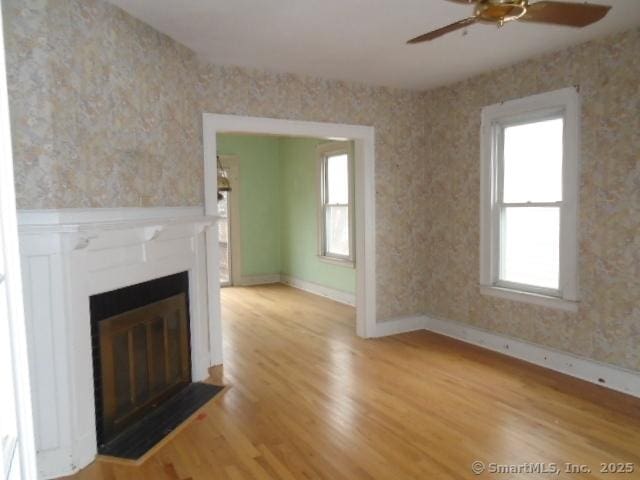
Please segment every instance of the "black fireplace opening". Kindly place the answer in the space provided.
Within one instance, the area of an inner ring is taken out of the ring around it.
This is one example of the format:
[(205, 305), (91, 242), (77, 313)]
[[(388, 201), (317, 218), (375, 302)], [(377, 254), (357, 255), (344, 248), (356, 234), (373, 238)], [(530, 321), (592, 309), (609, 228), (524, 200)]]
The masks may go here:
[(90, 297), (91, 324), (96, 422), (96, 429), (99, 451), (112, 441), (123, 434), (185, 390), (191, 383), (191, 366), (188, 271), (175, 274)]

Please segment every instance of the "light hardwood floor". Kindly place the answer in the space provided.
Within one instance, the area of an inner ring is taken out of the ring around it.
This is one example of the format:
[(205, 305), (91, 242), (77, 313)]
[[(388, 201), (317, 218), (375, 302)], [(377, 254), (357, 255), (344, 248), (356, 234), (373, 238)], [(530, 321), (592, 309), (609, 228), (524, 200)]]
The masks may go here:
[[(640, 479), (640, 401), (533, 366), (433, 334), (418, 332), (377, 340), (361, 340), (355, 336), (355, 309), (281, 285), (222, 290), (225, 345), (225, 366), (212, 370), (212, 380), (231, 387), (207, 405), (199, 416), (139, 468), (97, 462), (72, 478), (80, 480), (151, 479), (328, 479), (534, 479)], [(538, 462), (556, 463), (563, 469), (566, 462), (589, 465), (593, 473), (549, 475), (534, 474), (474, 475), (470, 469), (473, 461), (513, 465)], [(626, 474), (600, 473), (601, 463), (635, 463), (635, 472)]]

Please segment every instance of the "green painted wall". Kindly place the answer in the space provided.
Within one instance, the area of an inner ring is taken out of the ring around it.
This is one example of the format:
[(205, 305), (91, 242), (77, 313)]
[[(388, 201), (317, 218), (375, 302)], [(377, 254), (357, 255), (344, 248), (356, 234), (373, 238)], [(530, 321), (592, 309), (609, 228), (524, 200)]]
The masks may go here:
[(226, 134), (217, 136), (218, 155), (237, 155), (240, 160), (240, 220), (242, 252), (242, 276), (263, 275), (280, 273), (280, 265), (280, 142), (277, 137)]
[(318, 249), (317, 194), (318, 196), (316, 149), (321, 140), (300, 138), (282, 138), (281, 143), (281, 173), (282, 179), (281, 212), (281, 272), (286, 275), (351, 293), (355, 293), (355, 268), (331, 264), (321, 261), (317, 255)]
[(323, 140), (302, 138), (284, 138), (231, 134), (222, 134), (217, 137), (219, 155), (237, 155), (240, 160), (240, 214), (242, 259), (242, 276), (263, 275), (280, 273), (339, 290), (355, 293), (355, 269), (326, 263), (319, 260), (317, 254), (317, 208), (316, 147)]

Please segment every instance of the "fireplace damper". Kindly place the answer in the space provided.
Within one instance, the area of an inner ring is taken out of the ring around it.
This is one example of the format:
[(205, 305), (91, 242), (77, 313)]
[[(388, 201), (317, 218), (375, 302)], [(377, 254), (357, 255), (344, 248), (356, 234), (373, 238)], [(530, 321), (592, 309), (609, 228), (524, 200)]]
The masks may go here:
[(99, 446), (107, 443), (125, 429), (151, 412), (189, 385), (191, 381), (188, 286), (188, 273), (184, 272), (90, 297), (96, 415), (96, 427)]

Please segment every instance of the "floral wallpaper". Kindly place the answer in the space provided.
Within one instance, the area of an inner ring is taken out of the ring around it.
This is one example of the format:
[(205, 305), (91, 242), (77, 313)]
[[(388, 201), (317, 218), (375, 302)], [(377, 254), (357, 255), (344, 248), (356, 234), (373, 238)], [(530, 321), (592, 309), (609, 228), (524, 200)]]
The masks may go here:
[[(203, 203), (201, 113), (208, 112), (371, 125), (376, 128), (378, 321), (425, 313), (469, 324), (619, 366), (640, 371), (640, 117), (640, 30), (636, 29), (469, 79), (454, 85), (422, 93), (232, 67), (202, 65), (191, 51), (102, 0), (3, 0), (18, 202), (19, 208), (41, 208), (199, 205)], [(483, 296), (479, 292), (479, 143), (480, 109), (487, 104), (578, 84), (583, 98), (582, 170), (580, 196), (580, 265), (581, 303), (577, 315)]]
[(196, 95), (197, 65), (189, 50), (109, 4), (92, 0), (3, 0), (6, 37), (10, 100), (13, 128), (18, 207), (25, 208), (101, 207), (167, 205), (200, 205), (202, 196), (201, 112)]
[(215, 67), (201, 64), (191, 51), (102, 0), (3, 0), (5, 22), (18, 204), (20, 208), (44, 208), (202, 205), (203, 201), (201, 114), (207, 112), (370, 125), (376, 127), (378, 318), (386, 319), (419, 313), (419, 293), (424, 276), (415, 268), (423, 224), (414, 222), (420, 214), (417, 199), (424, 197), (424, 112), (421, 93), (236, 68)]
[[(640, 370), (640, 54), (640, 28), (456, 83), (425, 94), (426, 150), (426, 193), (420, 218), (427, 219), (426, 237), (421, 238), (420, 264), (426, 277), (426, 287), (422, 294), (421, 310), (438, 317), (464, 322), (486, 329), (634, 370)], [(578, 314), (570, 313), (484, 296), (479, 293), (480, 112), (482, 107), (507, 100), (566, 87), (579, 84), (582, 103), (582, 140), (579, 221), (579, 271), (581, 299)]]

